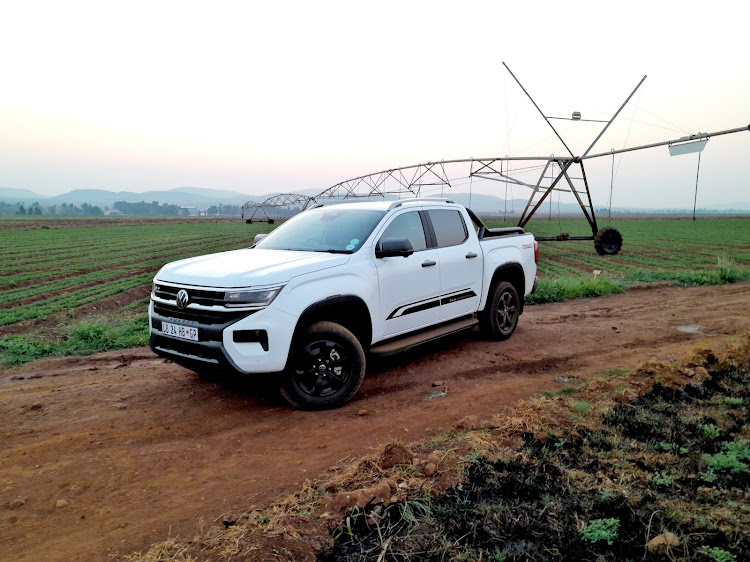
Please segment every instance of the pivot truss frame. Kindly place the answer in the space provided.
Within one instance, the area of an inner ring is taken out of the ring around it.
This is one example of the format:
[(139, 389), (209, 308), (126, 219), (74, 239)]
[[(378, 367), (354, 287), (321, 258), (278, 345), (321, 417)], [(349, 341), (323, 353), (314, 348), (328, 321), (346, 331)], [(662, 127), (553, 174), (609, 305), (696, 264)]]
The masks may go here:
[[(595, 240), (599, 230), (584, 164), (585, 160), (666, 145), (678, 145), (743, 131), (750, 131), (750, 125), (711, 133), (700, 133), (670, 140), (600, 153), (591, 153), (594, 147), (646, 79), (645, 75), (611, 118), (605, 124), (601, 131), (582, 155), (576, 157), (549, 120), (558, 118), (546, 116), (507, 65), (502, 63), (564, 146), (568, 154), (563, 156), (499, 157), (446, 160), (399, 167), (357, 177), (333, 185), (314, 197), (286, 194), (273, 197), (260, 204), (249, 202), (243, 206), (243, 218), (246, 208), (254, 207), (250, 222), (260, 211), (270, 221), (265, 209), (287, 206), (289, 200), (302, 205), (301, 211), (315, 203), (333, 200), (360, 198), (381, 198), (392, 196), (420, 197), (423, 189), (432, 193), (440, 186), (441, 196), (444, 190), (477, 178), (530, 188), (532, 192), (517, 224), (523, 229), (553, 191), (571, 193), (579, 205), (591, 229), (591, 236), (571, 236), (564, 232), (555, 237), (539, 237), (538, 240)], [(520, 178), (537, 170), (542, 170), (535, 182), (524, 181)], [(611, 253), (619, 252), (620, 238), (618, 243)], [(516, 167), (521, 161), (527, 165)], [(572, 175), (575, 169), (580, 175)]]
[(244, 219), (246, 212), (251, 211), (247, 223), (262, 222), (273, 224), (274, 219), (282, 218), (286, 218), (306, 209), (314, 200), (310, 197), (303, 195), (286, 193), (270, 197), (261, 203), (257, 203), (253, 201), (249, 201), (242, 205), (241, 216)]

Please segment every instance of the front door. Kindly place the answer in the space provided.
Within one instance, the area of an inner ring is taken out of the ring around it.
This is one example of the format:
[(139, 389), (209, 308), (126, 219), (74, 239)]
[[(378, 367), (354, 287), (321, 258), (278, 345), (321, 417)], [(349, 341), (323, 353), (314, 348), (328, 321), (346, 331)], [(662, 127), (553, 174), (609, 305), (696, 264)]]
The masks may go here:
[(386, 238), (407, 238), (412, 244), (415, 253), (405, 258), (400, 256), (375, 259), (378, 275), (380, 295), (380, 334), (374, 334), (376, 339), (383, 339), (432, 324), (438, 321), (440, 298), (440, 269), (436, 251), (427, 247), (425, 232), (420, 213), (415, 210), (395, 215), (377, 240), (380, 241)]

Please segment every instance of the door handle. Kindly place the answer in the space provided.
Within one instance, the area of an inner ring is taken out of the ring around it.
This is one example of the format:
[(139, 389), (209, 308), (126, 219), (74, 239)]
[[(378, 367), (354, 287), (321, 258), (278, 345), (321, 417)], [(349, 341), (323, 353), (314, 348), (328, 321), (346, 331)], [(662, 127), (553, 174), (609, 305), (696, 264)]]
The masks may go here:
[(468, 259), (476, 258), (478, 253), (470, 252), (464, 256)]
[(431, 261), (426, 261), (422, 263), (422, 267), (429, 267), (437, 265), (437, 261), (433, 261), (429, 260)]

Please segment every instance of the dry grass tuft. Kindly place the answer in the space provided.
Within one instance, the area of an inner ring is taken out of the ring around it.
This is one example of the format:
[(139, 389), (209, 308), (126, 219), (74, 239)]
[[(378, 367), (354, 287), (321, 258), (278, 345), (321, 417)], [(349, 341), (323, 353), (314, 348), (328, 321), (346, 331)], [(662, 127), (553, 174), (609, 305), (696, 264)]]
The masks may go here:
[(189, 554), (190, 546), (178, 543), (176, 537), (153, 545), (144, 553), (135, 553), (124, 557), (129, 562), (195, 562), (198, 560)]

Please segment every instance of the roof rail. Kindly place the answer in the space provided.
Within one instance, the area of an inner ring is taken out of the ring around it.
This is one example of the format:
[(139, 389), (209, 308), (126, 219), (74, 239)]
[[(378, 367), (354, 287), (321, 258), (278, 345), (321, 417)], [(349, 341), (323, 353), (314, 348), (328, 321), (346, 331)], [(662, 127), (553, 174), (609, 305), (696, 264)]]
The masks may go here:
[(332, 198), (328, 199), (328, 198), (318, 202), (306, 208), (305, 211), (322, 207), (327, 206), (331, 206), (340, 204), (355, 203), (362, 203), (373, 202), (369, 197), (358, 197), (354, 197), (341, 199)]
[(436, 202), (455, 203), (455, 201), (446, 198), (430, 197), (419, 197), (413, 198), (402, 199), (395, 201), (390, 205), (388, 209), (389, 211), (393, 209), (401, 206), (406, 203), (423, 202), (429, 202), (434, 203)]

